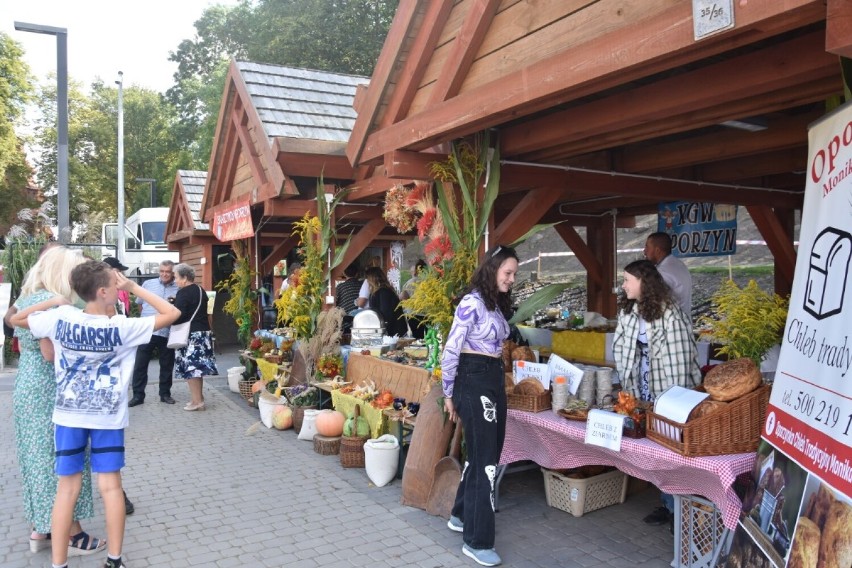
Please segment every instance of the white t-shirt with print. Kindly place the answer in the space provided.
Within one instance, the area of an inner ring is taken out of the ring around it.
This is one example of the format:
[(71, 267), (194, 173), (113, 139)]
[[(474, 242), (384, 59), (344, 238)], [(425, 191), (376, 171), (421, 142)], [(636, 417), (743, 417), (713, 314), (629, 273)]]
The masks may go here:
[(53, 420), (55, 424), (71, 427), (95, 429), (122, 429), (128, 426), (127, 390), (132, 377), (137, 346), (150, 342), (154, 326), (155, 317), (130, 318), (120, 315), (111, 317), (86, 314), (74, 306), (66, 305), (50, 310), (31, 314), (27, 320), (35, 338), (49, 338), (54, 346), (54, 365), (57, 384)]

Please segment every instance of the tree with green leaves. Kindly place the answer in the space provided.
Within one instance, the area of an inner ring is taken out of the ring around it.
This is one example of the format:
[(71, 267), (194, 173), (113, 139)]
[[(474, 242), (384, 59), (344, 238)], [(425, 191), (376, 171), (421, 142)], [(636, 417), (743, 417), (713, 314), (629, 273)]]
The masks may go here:
[(25, 107), (33, 93), (33, 82), (29, 68), (23, 60), (23, 52), (19, 45), (6, 34), (0, 31), (0, 197), (0, 234), (5, 235), (10, 227), (15, 224), (18, 211), (36, 206), (32, 195), (27, 192), (28, 181), (32, 174), (24, 149), (24, 140), (17, 135), (15, 129), (22, 119)]

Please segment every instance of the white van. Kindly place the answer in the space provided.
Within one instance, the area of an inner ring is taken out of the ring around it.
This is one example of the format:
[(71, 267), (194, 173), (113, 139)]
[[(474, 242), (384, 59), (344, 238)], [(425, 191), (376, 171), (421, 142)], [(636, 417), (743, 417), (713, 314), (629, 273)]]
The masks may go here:
[[(126, 219), (125, 238), (125, 257), (119, 260), (128, 267), (127, 275), (145, 278), (158, 277), (160, 261), (171, 260), (175, 263), (179, 262), (179, 253), (175, 251), (169, 251), (165, 241), (165, 234), (169, 208), (165, 207), (141, 208)], [(102, 227), (102, 242), (111, 245), (117, 245), (118, 223), (104, 223)], [(104, 248), (104, 256), (110, 256), (115, 254), (115, 248)]]

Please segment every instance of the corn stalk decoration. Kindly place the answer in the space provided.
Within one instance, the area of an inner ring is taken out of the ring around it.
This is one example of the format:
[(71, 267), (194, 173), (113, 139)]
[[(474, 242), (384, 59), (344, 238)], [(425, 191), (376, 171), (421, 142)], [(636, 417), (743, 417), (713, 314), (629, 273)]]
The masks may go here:
[(331, 247), (336, 237), (336, 232), (333, 222), (333, 214), (336, 207), (346, 195), (346, 191), (337, 192), (330, 201), (326, 202), (323, 180), (319, 178), (317, 185), (317, 215), (313, 216), (308, 213), (294, 224), (293, 235), (298, 237), (300, 246), (304, 251), (298, 282), (282, 294), (274, 303), (277, 310), (277, 323), (293, 327), (295, 339), (308, 339), (314, 336), (317, 330), (318, 318), (323, 308), (324, 289), (329, 285), (332, 270), (340, 264), (349, 246), (351, 236), (331, 254)]

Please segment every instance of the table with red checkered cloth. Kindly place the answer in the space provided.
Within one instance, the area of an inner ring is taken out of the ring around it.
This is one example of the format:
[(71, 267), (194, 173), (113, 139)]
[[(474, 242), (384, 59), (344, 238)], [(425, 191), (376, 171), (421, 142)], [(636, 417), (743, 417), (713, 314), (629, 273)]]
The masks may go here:
[(630, 475), (651, 482), (663, 491), (672, 494), (700, 495), (712, 501), (723, 514), (725, 527), (736, 528), (742, 504), (732, 487), (738, 475), (752, 470), (756, 459), (756, 453), (698, 457), (684, 457), (646, 438), (640, 439), (623, 438), (620, 452), (584, 443), (586, 426), (585, 422), (569, 420), (548, 411), (536, 413), (509, 409), (505, 441), (500, 464), (506, 464), (527, 459), (549, 469), (565, 469), (588, 465), (602, 465), (613, 466)]

